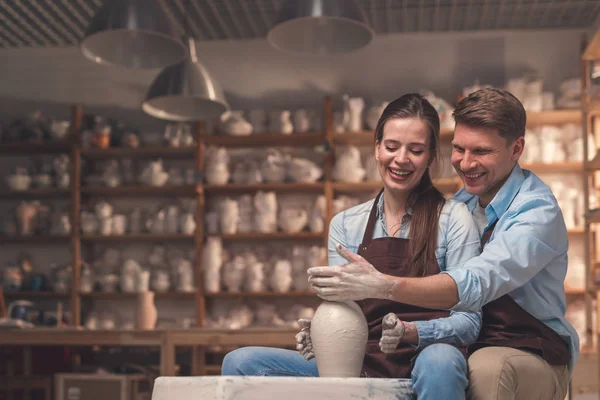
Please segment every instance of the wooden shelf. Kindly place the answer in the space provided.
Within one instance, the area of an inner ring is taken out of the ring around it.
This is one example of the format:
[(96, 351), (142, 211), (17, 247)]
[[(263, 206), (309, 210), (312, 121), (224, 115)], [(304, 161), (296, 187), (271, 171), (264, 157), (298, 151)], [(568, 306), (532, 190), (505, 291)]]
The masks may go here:
[(191, 197), (195, 195), (196, 191), (196, 185), (167, 185), (158, 187), (156, 186), (134, 185), (129, 185), (127, 186), (121, 186), (112, 188), (99, 186), (85, 186), (81, 188), (82, 194), (87, 195), (112, 197), (123, 196), (186, 196)]
[(71, 144), (69, 141), (48, 141), (29, 142), (17, 143), (6, 143), (0, 144), (0, 155), (9, 156), (17, 155), (22, 156), (29, 156), (33, 154), (53, 154), (70, 152)]
[[(334, 192), (346, 194), (373, 192), (379, 191), (384, 186), (382, 182), (365, 181), (363, 182), (358, 182), (354, 183), (346, 182), (333, 182), (333, 188)], [(460, 186), (460, 178), (457, 177), (453, 178), (448, 178), (438, 179), (434, 181), (434, 185), (442, 192), (454, 192), (458, 190)]]
[(111, 148), (107, 149), (89, 148), (82, 149), (81, 153), (83, 157), (91, 159), (105, 159), (126, 157), (145, 158), (159, 157), (160, 158), (178, 158), (184, 156), (193, 156), (195, 151), (195, 147), (175, 147), (158, 146), (154, 147), (124, 148)]
[(220, 365), (205, 365), (205, 367), (204, 367), (207, 374), (216, 374), (220, 375), (222, 371)]
[(363, 182), (334, 182), (332, 185), (334, 192), (346, 194), (350, 194), (363, 192), (375, 192), (380, 190), (383, 186), (383, 182), (365, 181)]
[(244, 184), (204, 185), (204, 191), (212, 193), (230, 193), (243, 192), (266, 191), (304, 192), (320, 192), (324, 191), (324, 182), (306, 183), (295, 183), (291, 182), (289, 183), (268, 183)]
[(586, 165), (586, 169), (589, 171), (593, 171), (598, 170), (600, 169), (600, 151), (597, 151), (597, 152), (593, 159), (589, 161)]
[(548, 164), (544, 163), (534, 163), (524, 164), (520, 165), (522, 169), (530, 170), (536, 174), (541, 173), (583, 173), (583, 163), (579, 162), (565, 162), (563, 163), (552, 163)]
[[(137, 293), (108, 292), (99, 292), (81, 293), (80, 291), (79, 295), (83, 298), (94, 299), (109, 299), (113, 300), (124, 299), (134, 299), (137, 297)], [(185, 299), (193, 299), (197, 293), (193, 292), (186, 293), (184, 292), (154, 292), (156, 298), (162, 298)]]
[(291, 291), (289, 292), (259, 292), (255, 293), (249, 292), (229, 292), (207, 293), (206, 292), (205, 297), (209, 298), (226, 297), (316, 297), (316, 292), (307, 292)]
[(595, 208), (597, 209), (592, 209), (588, 211), (585, 215), (586, 221), (589, 223), (596, 223), (600, 222), (600, 208)]
[(21, 191), (12, 191), (9, 189), (5, 189), (0, 192), (0, 199), (15, 199), (19, 200), (24, 199), (40, 198), (41, 199), (49, 197), (55, 198), (66, 197), (70, 195), (70, 189), (46, 188), (34, 188)]
[(82, 235), (81, 240), (85, 242), (105, 242), (109, 243), (125, 241), (141, 241), (154, 242), (169, 241), (192, 240), (194, 239), (194, 235), (177, 234), (128, 234), (124, 235)]
[(295, 133), (288, 135), (273, 133), (266, 133), (264, 134), (256, 134), (244, 136), (232, 136), (224, 135), (204, 136), (203, 139), (206, 145), (229, 147), (259, 147), (274, 146), (297, 147), (311, 147), (324, 145), (326, 136), (322, 133)]
[(27, 236), (21, 235), (17, 235), (13, 236), (0, 236), (0, 244), (20, 244), (18, 243), (28, 244), (59, 243), (63, 243), (68, 244), (71, 237), (67, 235), (31, 235)]
[(458, 191), (462, 184), (461, 178), (457, 176), (452, 178), (443, 178), (434, 180), (433, 183), (436, 188), (442, 192), (454, 192)]
[(582, 59), (588, 61), (593, 61), (600, 60), (600, 31), (596, 31), (589, 43), (586, 47), (583, 54)]
[(70, 296), (70, 293), (43, 292), (27, 291), (19, 291), (15, 292), (4, 292), (4, 297), (9, 298), (21, 298), (19, 297), (26, 298), (66, 298)]
[(584, 289), (566, 288), (565, 289), (565, 293), (566, 295), (575, 296), (583, 296), (586, 292), (586, 290)]
[(211, 234), (206, 236), (211, 237), (217, 237), (229, 241), (243, 241), (247, 240), (252, 241), (281, 240), (308, 240), (306, 239), (320, 240), (324, 240), (324, 233), (320, 232), (309, 232), (287, 233), (282, 232), (270, 233), (258, 233), (253, 232), (249, 233), (223, 234)]
[(582, 124), (582, 113), (580, 109), (567, 109), (563, 110), (549, 110), (537, 112), (527, 112), (527, 127), (533, 127), (545, 125), (562, 125), (571, 123)]
[(571, 235), (580, 235), (585, 233), (585, 232), (584, 228), (571, 228), (573, 229), (568, 229), (567, 233)]
[[(333, 140), (335, 144), (343, 145), (364, 146), (374, 146), (374, 132), (366, 130), (361, 131), (336, 133)], [(453, 130), (449, 129), (445, 129), (440, 131), (440, 139), (444, 141), (445, 140), (451, 140), (453, 136)]]

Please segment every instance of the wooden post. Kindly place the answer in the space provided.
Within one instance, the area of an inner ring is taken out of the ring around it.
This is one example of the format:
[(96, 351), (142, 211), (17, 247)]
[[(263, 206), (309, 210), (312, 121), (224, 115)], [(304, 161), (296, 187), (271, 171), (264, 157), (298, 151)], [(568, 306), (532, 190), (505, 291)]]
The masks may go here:
[[(204, 281), (202, 260), (204, 240), (204, 215), (205, 201), (204, 182), (205, 160), (205, 145), (204, 141), (205, 129), (205, 122), (198, 122), (194, 125), (194, 129), (196, 140), (196, 152), (195, 156), (196, 168), (196, 210), (195, 214), (196, 218), (195, 245), (195, 263), (196, 303), (196, 319), (198, 327), (204, 327), (206, 315), (206, 301), (204, 291)], [(206, 361), (204, 348), (200, 346), (193, 347), (192, 368), (194, 374), (205, 375), (205, 369)]]
[(324, 110), (323, 117), (325, 134), (324, 135), (324, 143), (326, 151), (324, 157), (324, 173), (325, 177), (324, 190), (326, 201), (324, 232), (324, 244), (327, 249), (328, 241), (329, 226), (330, 222), (333, 217), (333, 202), (334, 198), (333, 181), (333, 170), (335, 162), (334, 128), (333, 109), (332, 101), (331, 97), (326, 97), (324, 101)]
[(204, 136), (205, 125), (204, 122), (195, 122), (194, 127), (196, 142), (195, 166), (196, 170), (196, 207), (195, 214), (196, 220), (195, 243), (195, 271), (196, 299), (196, 314), (197, 326), (204, 327), (206, 312), (206, 304), (204, 291), (202, 257), (204, 237), (204, 217), (205, 197), (203, 179), (204, 181), (204, 169), (205, 159), (204, 155), (205, 151)]
[(81, 326), (81, 300), (79, 295), (79, 291), (81, 270), (81, 252), (80, 229), (81, 189), (81, 133), (83, 112), (81, 106), (73, 106), (72, 111), (71, 131), (70, 133), (72, 146), (71, 147), (71, 179), (70, 183), (71, 197), (71, 229), (72, 265), (71, 309), (72, 317), (72, 324), (75, 326)]

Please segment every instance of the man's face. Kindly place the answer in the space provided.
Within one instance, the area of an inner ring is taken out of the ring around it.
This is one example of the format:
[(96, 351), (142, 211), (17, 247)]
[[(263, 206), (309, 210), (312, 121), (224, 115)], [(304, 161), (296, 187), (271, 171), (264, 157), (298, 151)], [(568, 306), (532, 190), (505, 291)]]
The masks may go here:
[(520, 137), (512, 143), (507, 143), (507, 140), (500, 136), (497, 129), (484, 127), (473, 127), (458, 123), (455, 128), (451, 161), (453, 166), (462, 180), (466, 191), (470, 194), (479, 196), (481, 206), (487, 206), (505, 182), (522, 153), (524, 145), (524, 138)]

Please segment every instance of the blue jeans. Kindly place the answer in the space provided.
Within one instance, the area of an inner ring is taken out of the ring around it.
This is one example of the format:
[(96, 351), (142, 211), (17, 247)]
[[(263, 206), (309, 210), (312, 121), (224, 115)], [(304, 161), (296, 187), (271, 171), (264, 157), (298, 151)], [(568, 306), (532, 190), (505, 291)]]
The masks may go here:
[[(426, 347), (417, 357), (412, 373), (413, 389), (417, 393), (419, 400), (436, 399), (454, 400), (465, 399), (467, 384), (467, 363), (464, 357), (454, 346), (438, 343)], [(318, 377), (318, 372), (315, 360), (306, 361), (297, 351), (264, 347), (244, 347), (231, 352), (226, 355), (222, 364), (222, 375), (265, 376), (287, 376)]]

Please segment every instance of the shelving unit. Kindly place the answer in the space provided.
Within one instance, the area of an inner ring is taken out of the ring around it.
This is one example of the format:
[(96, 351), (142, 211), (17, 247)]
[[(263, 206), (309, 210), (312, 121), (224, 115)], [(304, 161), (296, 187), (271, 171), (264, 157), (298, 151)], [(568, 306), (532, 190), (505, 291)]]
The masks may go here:
[[(599, 233), (597, 225), (600, 221), (600, 208), (591, 209), (590, 200), (590, 194), (595, 194), (597, 205), (600, 198), (598, 188), (600, 167), (598, 146), (600, 142), (600, 103), (598, 97), (598, 85), (592, 85), (591, 75), (594, 62), (600, 61), (600, 31), (598, 30), (589, 45), (584, 46), (581, 64), (582, 86), (582, 96), (581, 109), (583, 114), (584, 154), (588, 154), (590, 146), (589, 136), (593, 137), (595, 145), (596, 155), (592, 161), (584, 159), (584, 172), (583, 177), (584, 187), (585, 233), (585, 263), (586, 267), (585, 276), (586, 283), (585, 288), (585, 297), (586, 311), (593, 310), (593, 301), (598, 298), (598, 288), (595, 277), (599, 271), (600, 252), (596, 246), (596, 238)], [(591, 344), (595, 339), (593, 333), (599, 331), (598, 326), (594, 327), (591, 311), (586, 314), (586, 322), (588, 340)], [(596, 306), (600, 311), (600, 301)]]
[[(0, 243), (70, 243), (73, 271), (71, 292), (67, 294), (18, 292), (5, 294), (8, 298), (29, 297), (44, 299), (57, 298), (69, 298), (74, 325), (81, 326), (81, 301), (134, 299), (136, 294), (118, 293), (79, 293), (82, 258), (82, 246), (140, 243), (193, 243), (195, 251), (195, 293), (156, 293), (157, 299), (194, 300), (196, 320), (201, 328), (205, 323), (207, 302), (230, 298), (257, 299), (317, 299), (313, 292), (205, 293), (203, 284), (202, 253), (205, 238), (218, 236), (225, 242), (248, 242), (252, 244), (261, 242), (321, 244), (327, 246), (329, 220), (333, 217), (333, 202), (337, 195), (362, 195), (378, 191), (382, 186), (382, 182), (337, 182), (332, 179), (336, 148), (347, 145), (373, 146), (373, 133), (368, 131), (340, 133), (334, 133), (332, 101), (326, 97), (323, 106), (324, 132), (286, 135), (272, 133), (246, 136), (220, 136), (206, 135), (201, 121), (193, 125), (196, 146), (187, 148), (154, 147), (97, 149), (81, 147), (79, 136), (82, 127), (83, 111), (80, 107), (72, 107), (72, 132), (69, 142), (19, 145), (0, 145), (0, 154), (71, 153), (71, 188), (67, 190), (33, 190), (0, 194), (0, 198), (14, 199), (43, 197), (61, 198), (70, 196), (72, 232), (70, 236), (59, 237), (37, 236), (0, 238)], [(228, 148), (303, 147), (323, 153), (323, 180), (313, 183), (277, 183), (209, 185), (200, 181), (195, 185), (151, 187), (138, 185), (117, 187), (83, 186), (81, 176), (82, 160), (101, 160), (125, 158), (193, 159), (197, 177), (203, 177), (205, 154), (208, 146), (220, 146)], [(207, 234), (204, 230), (204, 216), (207, 195), (240, 195), (258, 191), (269, 191), (324, 195), (326, 200), (325, 232), (275, 233), (271, 234), (251, 233), (221, 234)], [(196, 232), (192, 235), (163, 235), (147, 234), (125, 235), (83, 235), (80, 228), (80, 217), (82, 198), (89, 200), (98, 197), (111, 198), (169, 197), (187, 197), (196, 199)], [(580, 122), (581, 110), (561, 110), (528, 114), (528, 126)], [(580, 163), (522, 165), (535, 172), (582, 172), (584, 165)], [(434, 184), (444, 193), (455, 193), (461, 186), (460, 178), (435, 179)], [(441, 135), (444, 143), (449, 143), (453, 132), (445, 130)], [(569, 297), (578, 297), (589, 292), (574, 290), (567, 293)], [(589, 233), (587, 228), (571, 230), (570, 235)], [(207, 371), (216, 371), (220, 366), (206, 366)]]

